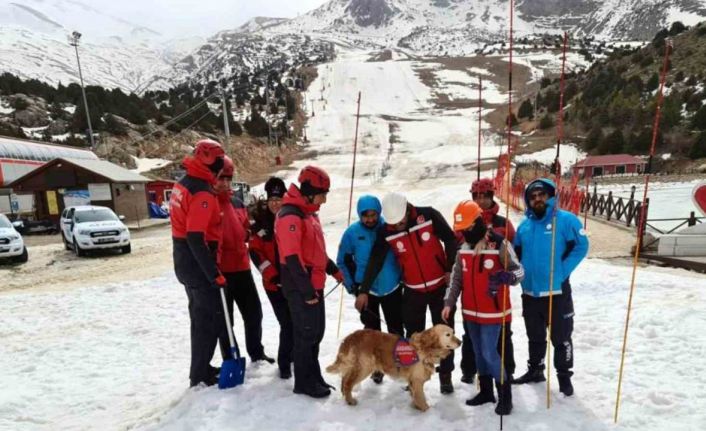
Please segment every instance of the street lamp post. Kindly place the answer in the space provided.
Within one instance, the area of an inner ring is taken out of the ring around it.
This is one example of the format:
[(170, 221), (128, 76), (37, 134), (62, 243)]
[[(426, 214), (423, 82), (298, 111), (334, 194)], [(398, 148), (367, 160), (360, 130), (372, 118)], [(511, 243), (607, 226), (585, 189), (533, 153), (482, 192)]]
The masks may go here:
[(89, 132), (90, 141), (92, 150), (95, 150), (95, 145), (92, 126), (91, 122), (89, 109), (83, 80), (82, 73), (78, 51), (78, 47), (79, 41), (82, 35), (79, 32), (75, 31), (69, 36), (69, 44), (75, 48), (77, 62), (82, 93), (84, 105), (86, 113)]

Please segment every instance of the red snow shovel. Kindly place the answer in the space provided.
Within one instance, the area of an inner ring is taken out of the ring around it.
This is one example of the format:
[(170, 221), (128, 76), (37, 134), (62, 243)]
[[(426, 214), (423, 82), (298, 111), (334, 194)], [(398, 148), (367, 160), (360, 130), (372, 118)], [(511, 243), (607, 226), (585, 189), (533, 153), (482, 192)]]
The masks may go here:
[(232, 359), (224, 359), (220, 372), (218, 385), (219, 389), (225, 389), (234, 387), (243, 384), (246, 366), (246, 359), (240, 356), (239, 349), (234, 339), (233, 330), (230, 319), (223, 287), (220, 287), (220, 292), (226, 323)]

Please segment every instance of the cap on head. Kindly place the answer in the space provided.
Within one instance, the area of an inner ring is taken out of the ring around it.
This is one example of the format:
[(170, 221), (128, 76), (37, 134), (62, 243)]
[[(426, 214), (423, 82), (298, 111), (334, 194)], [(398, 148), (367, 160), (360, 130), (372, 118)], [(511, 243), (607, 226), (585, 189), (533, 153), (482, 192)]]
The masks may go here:
[(384, 196), (382, 203), (382, 207), (383, 217), (385, 218), (385, 222), (389, 224), (399, 224), (404, 218), (407, 211), (407, 200), (405, 196), (399, 193), (391, 192)]
[(265, 184), (264, 188), (268, 199), (274, 197), (283, 197), (286, 191), (286, 187), (284, 181), (277, 177), (270, 177)]

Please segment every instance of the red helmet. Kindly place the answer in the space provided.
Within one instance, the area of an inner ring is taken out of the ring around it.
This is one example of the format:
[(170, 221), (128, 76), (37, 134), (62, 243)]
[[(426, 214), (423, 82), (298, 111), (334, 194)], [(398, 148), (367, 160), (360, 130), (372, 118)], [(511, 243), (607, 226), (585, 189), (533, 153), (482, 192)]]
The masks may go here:
[(233, 177), (234, 173), (234, 166), (233, 162), (231, 158), (227, 156), (224, 156), (224, 164), (222, 169), (220, 172), (219, 176), (222, 177)]
[(323, 169), (310, 165), (303, 168), (300, 172), (298, 180), (303, 189), (319, 193), (325, 193), (329, 191), (330, 187), (330, 179), (327, 173)]
[(492, 179), (488, 178), (483, 178), (473, 182), (470, 191), (472, 194), (479, 193), (485, 194), (491, 192), (495, 193), (495, 185)]
[(206, 166), (212, 165), (218, 157), (223, 157), (225, 154), (221, 144), (213, 140), (205, 139), (197, 142), (193, 153), (194, 157)]

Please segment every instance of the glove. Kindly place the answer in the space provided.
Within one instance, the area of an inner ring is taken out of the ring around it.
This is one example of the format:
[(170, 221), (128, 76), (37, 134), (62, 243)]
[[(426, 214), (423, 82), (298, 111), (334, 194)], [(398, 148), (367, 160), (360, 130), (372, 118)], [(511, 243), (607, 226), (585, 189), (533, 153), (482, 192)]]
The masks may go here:
[(214, 280), (211, 285), (216, 288), (225, 288), (227, 284), (225, 277), (221, 274), (218, 274), (218, 275)]
[(341, 283), (344, 281), (344, 276), (342, 272), (340, 270), (333, 274), (334, 279), (338, 282)]
[(513, 285), (516, 281), (516, 276), (512, 272), (506, 271), (500, 271), (493, 274), (489, 277), (491, 283), (496, 283), (500, 285)]

